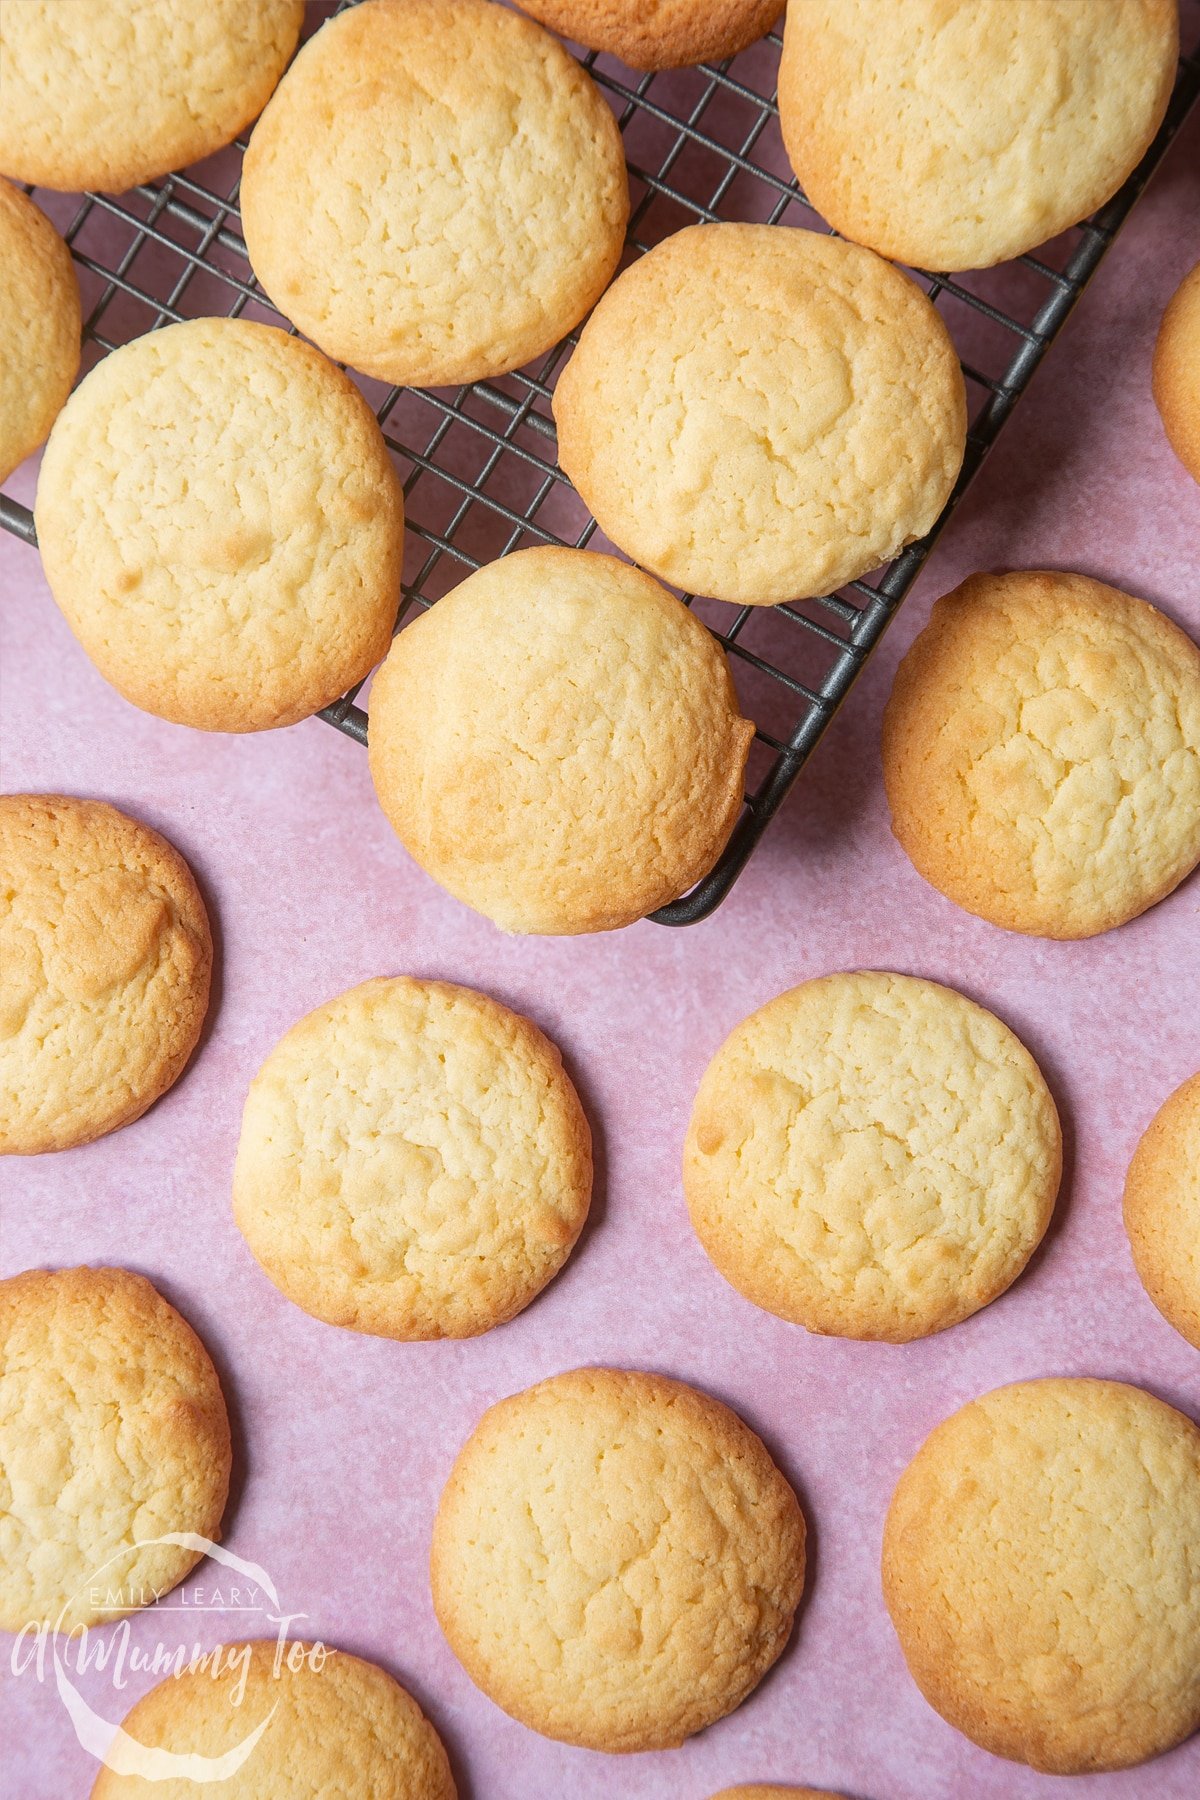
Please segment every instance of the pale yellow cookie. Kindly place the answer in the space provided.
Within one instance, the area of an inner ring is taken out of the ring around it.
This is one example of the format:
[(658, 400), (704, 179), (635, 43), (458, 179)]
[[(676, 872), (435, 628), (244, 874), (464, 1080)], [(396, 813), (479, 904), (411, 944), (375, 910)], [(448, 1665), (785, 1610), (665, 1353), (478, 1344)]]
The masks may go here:
[(1200, 1537), (1200, 1431), (1191, 1420), (1139, 1388), (1108, 1381), (1048, 1378), (1002, 1387), (966, 1405), (934, 1430), (900, 1478), (887, 1515), (883, 1549), (883, 1592), (910, 1671), (929, 1704), (982, 1748), (1049, 1773), (1068, 1774), (1125, 1768), (1170, 1749), (1200, 1725), (1200, 1585), (1195, 1564)]
[(894, 833), (922, 877), (964, 909), (1010, 930), (1062, 940), (1095, 936), (1137, 916), (1169, 894), (1200, 861), (1200, 649), (1164, 615), (1142, 601), (1082, 575), (1023, 571), (976, 575), (935, 603), (931, 619), (900, 663), (883, 721), (883, 773)]
[(81, 309), (78, 285), (69, 249), (44, 213), (24, 194), (0, 179), (0, 482), (44, 441), (71, 388), (80, 360)]
[(767, 34), (783, 12), (783, 0), (519, 0), (524, 10), (574, 42), (615, 55), (632, 68), (654, 70), (683, 67), (727, 58)]
[(1200, 262), (1179, 286), (1164, 314), (1156, 342), (1152, 369), (1153, 394), (1168, 438), (1178, 458), (1196, 481), (1200, 482)]
[(727, 1788), (712, 1796), (712, 1800), (774, 1800), (809, 1800), (843, 1800), (843, 1797), (828, 1790), (818, 1790), (808, 1787), (798, 1787), (773, 1784), (752, 1784)]
[(240, 206), (247, 247), (254, 272), (279, 309), (329, 354), (383, 380), (406, 385), (453, 385), (512, 370), (550, 349), (584, 316), (612, 277), (622, 250), (629, 203), (623, 148), (614, 115), (585, 71), (554, 38), (533, 22), (488, 0), (368, 0), (334, 18), (306, 45), (255, 129), (244, 163)]
[(1170, 1324), (1200, 1350), (1200, 1072), (1183, 1083), (1164, 1103), (1140, 1140), (1128, 1172), (1124, 1193), (1124, 1220), (1137, 1272), (1151, 1299)]
[(510, 1319), (533, 1299), (565, 1263), (588, 1215), (592, 1172), (590, 1129), (557, 1050), (533, 1024), (487, 996), (447, 983), (398, 978), (372, 980), (322, 1006), (295, 1025), (273, 1050), (249, 1089), (234, 1176), (234, 1216), (258, 1262), (286, 1297), (328, 1322), (403, 1340), (472, 1336)]
[(780, 121), (790, 161), (809, 200), (835, 230), (900, 262), (937, 271), (986, 267), (1032, 249), (1095, 211), (1115, 193), (1146, 152), (1163, 118), (1175, 79), (1179, 40), (1176, 0), (888, 0), (802, 0), (788, 9), (779, 82)]
[(622, 273), (590, 319), (553, 395), (560, 461), (610, 540), (652, 572), (681, 589), (737, 603), (768, 604), (825, 594), (877, 567), (933, 527), (963, 462), (966, 422), (964, 381), (950, 338), (937, 310), (913, 282), (867, 250), (794, 227), (727, 223), (693, 226), (664, 241)]
[[(194, 1800), (210, 1783), (223, 1800), (393, 1800), (455, 1800), (457, 1791), (442, 1740), (410, 1695), (379, 1666), (318, 1642), (287, 1639), (221, 1645), (217, 1673), (194, 1662), (146, 1693), (127, 1714), (120, 1728), (133, 1745), (116, 1740), (92, 1789), (92, 1800)], [(153, 1780), (148, 1772), (162, 1762), (141, 1753), (148, 1750), (191, 1761), (177, 1773), (170, 1761)], [(238, 1765), (220, 1780), (211, 1771), (229, 1757)], [(265, 1725), (243, 1758), (237, 1755), (249, 1738)]]
[(31, 1154), (84, 1144), (139, 1117), (179, 1077), (199, 1038), (208, 1004), (213, 945), (205, 906), (185, 861), (158, 833), (104, 803), (52, 795), (0, 795), (0, 1154)]
[(859, 972), (814, 979), (774, 999), (737, 1026), (710, 1063), (697, 1094), (684, 1148), (684, 1188), (693, 1226), (720, 1273), (755, 1304), (820, 1334), (903, 1342), (957, 1324), (1005, 1291), (1023, 1270), (1049, 1224), (1061, 1175), (1061, 1132), (1053, 1100), (1033, 1058), (1006, 1025), (962, 995), (931, 982), (887, 973)]
[(296, 45), (304, 15), (304, 0), (5, 0), (0, 7), (0, 170), (20, 181), (63, 190), (96, 189), (119, 192), (193, 163), (230, 143), (264, 106)]
[(649, 577), (610, 556), (547, 547), (517, 552), (478, 571), (398, 636), (370, 694), (370, 767), (381, 805), (409, 852), (444, 888), (509, 931), (570, 934), (621, 927), (679, 896), (713, 866), (737, 819), (753, 726), (741, 716), (726, 660), (717, 642), (684, 606)]
[(0, 1626), (15, 1633), (32, 1620), (68, 1626), (102, 1623), (152, 1603), (184, 1578), (205, 1552), (167, 1539), (175, 1533), (217, 1540), (230, 1475), (230, 1435), (224, 1400), (212, 1362), (196, 1334), (145, 1278), (123, 1269), (84, 1267), (51, 1271), (31, 1270), (0, 1282)]
[(280, 330), (243, 320), (212, 318), (180, 323), (138, 338), (109, 355), (86, 377), (58, 418), (43, 458), (34, 514), (47, 581), (67, 621), (100, 672), (130, 702), (169, 720), (202, 729), (241, 732), (291, 724), (321, 709), (366, 675), (387, 651), (400, 600), (404, 508), (401, 483), (372, 410), (348, 378), (314, 348)]
[(686, 1385), (652, 1374), (593, 1368), (557, 1375), (490, 1408), (460, 1453), (442, 1495), (434, 1527), (431, 1561), (433, 1601), (442, 1630), (472, 1679), (505, 1711), (546, 1736), (593, 1749), (625, 1752), (673, 1747), (741, 1704), (786, 1645), (805, 1579), (805, 1522), (795, 1495), (757, 1436), (726, 1406)]

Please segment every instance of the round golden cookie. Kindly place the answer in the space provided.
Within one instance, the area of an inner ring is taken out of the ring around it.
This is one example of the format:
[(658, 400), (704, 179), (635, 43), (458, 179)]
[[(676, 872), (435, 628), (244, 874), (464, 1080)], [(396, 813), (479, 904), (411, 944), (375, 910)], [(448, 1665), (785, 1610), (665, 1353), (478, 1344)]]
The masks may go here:
[(1152, 377), (1154, 398), (1168, 438), (1178, 458), (1196, 481), (1200, 482), (1200, 262), (1179, 286), (1164, 314), (1155, 346)]
[(987, 267), (1032, 249), (1094, 212), (1116, 192), (1147, 151), (1165, 114), (1175, 77), (1179, 41), (1178, 0), (886, 0), (807, 0), (788, 9), (778, 91), (781, 127), (792, 165), (809, 201), (838, 232), (902, 263), (940, 271)]
[(208, 1007), (213, 945), (205, 906), (185, 861), (160, 834), (106, 804), (59, 795), (0, 795), (0, 967), (0, 1154), (32, 1154), (84, 1144), (136, 1119), (178, 1079), (198, 1040)]
[(696, 1097), (684, 1150), (684, 1189), (694, 1229), (719, 1272), (748, 1300), (823, 1335), (904, 1342), (957, 1324), (1005, 1291), (1023, 1270), (1049, 1224), (1061, 1175), (1061, 1132), (1053, 1100), (1032, 1056), (1009, 1029), (987, 1011), (945, 986), (895, 974), (860, 971), (812, 980), (774, 999), (736, 1027), (710, 1063)]
[(510, 932), (569, 934), (617, 928), (678, 897), (712, 867), (737, 821), (753, 726), (741, 717), (727, 662), (717, 642), (688, 609), (646, 575), (611, 557), (576, 550), (540, 548), (517, 552), (479, 570), (399, 636), (371, 688), (370, 768), (382, 807), (411, 855), (448, 891)]
[(843, 1797), (828, 1790), (818, 1790), (808, 1787), (798, 1787), (773, 1784), (751, 1784), (727, 1788), (712, 1796), (712, 1800), (774, 1800), (809, 1800), (843, 1800)]
[(0, 179), (0, 482), (44, 441), (71, 388), (80, 360), (81, 322), (80, 294), (69, 249), (44, 213), (22, 192)]
[(1132, 919), (1169, 894), (1200, 861), (1200, 648), (1151, 605), (1082, 575), (1024, 571), (975, 575), (941, 600), (899, 666), (883, 720), (883, 773), (894, 834), (924, 879), (964, 909), (1009, 930), (1056, 939), (1088, 938)]
[(682, 589), (741, 604), (769, 604), (824, 594), (880, 565), (933, 526), (953, 486), (965, 451), (966, 407), (963, 377), (948, 333), (934, 306), (907, 277), (861, 247), (792, 227), (725, 223), (693, 226), (662, 242), (623, 273), (591, 317), (553, 395), (560, 463), (611, 540), (654, 574)]
[(304, 14), (303, 0), (6, 0), (0, 8), (0, 57), (4, 102), (0, 110), (0, 170), (22, 182), (64, 190), (93, 189), (120, 192), (197, 161), (231, 142), (264, 106), (297, 43)]
[(1109, 1381), (1047, 1378), (1002, 1387), (964, 1406), (933, 1431), (900, 1478), (886, 1518), (882, 1565), (884, 1596), (911, 1674), (931, 1706), (982, 1748), (1048, 1773), (1067, 1774), (1126, 1768), (1172, 1748), (1200, 1725), (1200, 1584), (1195, 1571), (1200, 1532), (1200, 1431), (1191, 1420), (1137, 1387)]
[(72, 630), (102, 674), (130, 702), (159, 716), (200, 729), (239, 732), (292, 724), (332, 702), (384, 657), (399, 608), (404, 516), (402, 486), (372, 411), (354, 385), (319, 352), (281, 330), (239, 319), (210, 318), (179, 323), (134, 340), (106, 357), (84, 380), (59, 416), (43, 457), (34, 515), (47, 581)]
[(325, 1322), (404, 1340), (472, 1336), (513, 1318), (562, 1268), (584, 1225), (590, 1202), (592, 1170), (590, 1129), (557, 1050), (532, 1023), (484, 995), (448, 983), (400, 978), (371, 980), (310, 1013), (284, 1036), (255, 1078), (246, 1103), (234, 1177), (234, 1215), (256, 1259), (283, 1294)]
[(576, 43), (617, 56), (631, 68), (653, 70), (682, 67), (728, 58), (765, 35), (783, 12), (783, 0), (649, 0), (561, 0), (519, 0), (524, 10)]
[(192, 1534), (209, 1542), (217, 1540), (230, 1474), (230, 1428), (216, 1371), (196, 1334), (145, 1278), (123, 1269), (82, 1267), (52, 1271), (30, 1270), (0, 1282), (0, 1457), (0, 1628), (15, 1632), (33, 1620), (63, 1627), (101, 1623), (148, 1605), (183, 1579), (205, 1551), (162, 1540), (172, 1534)]
[(452, 1648), (475, 1683), (507, 1713), (550, 1738), (601, 1751), (626, 1752), (674, 1747), (741, 1704), (782, 1652), (804, 1587), (805, 1522), (794, 1492), (758, 1437), (727, 1407), (687, 1385), (652, 1374), (587, 1367), (556, 1376), (491, 1407), (459, 1454), (440, 1501), (433, 1534), (431, 1570), (434, 1610)]
[[(145, 1694), (121, 1722), (134, 1747), (115, 1742), (91, 1791), (91, 1800), (192, 1800), (210, 1782), (225, 1800), (402, 1800), (456, 1800), (457, 1791), (442, 1740), (411, 1696), (379, 1666), (318, 1642), (272, 1639), (222, 1645), (218, 1673), (192, 1663)], [(180, 1758), (203, 1758), (195, 1775), (168, 1765), (153, 1781), (142, 1775), (152, 1765), (142, 1748)], [(206, 1759), (237, 1758), (237, 1767), (223, 1779), (216, 1780)], [(243, 1758), (237, 1754), (265, 1721), (265, 1727)]]
[(255, 130), (244, 162), (240, 211), (253, 272), (281, 311), (329, 354), (385, 381), (420, 386), (465, 383), (514, 369), (553, 347), (583, 317), (609, 282), (622, 251), (629, 201), (623, 150), (614, 114), (581, 66), (539, 25), (488, 0), (369, 0), (334, 18), (306, 45)]
[(1124, 1220), (1137, 1272), (1151, 1299), (1170, 1324), (1200, 1350), (1200, 1072), (1183, 1083), (1164, 1103), (1140, 1140), (1128, 1172), (1124, 1192)]

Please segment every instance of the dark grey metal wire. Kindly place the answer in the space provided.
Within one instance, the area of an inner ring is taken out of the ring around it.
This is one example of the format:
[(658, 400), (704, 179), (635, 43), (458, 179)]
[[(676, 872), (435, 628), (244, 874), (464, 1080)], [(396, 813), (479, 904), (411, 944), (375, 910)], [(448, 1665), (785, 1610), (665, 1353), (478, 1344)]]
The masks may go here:
[[(1016, 403), (1200, 92), (1200, 49), (1184, 59), (1167, 119), (1141, 166), (1109, 205), (1077, 230), (1069, 259), (1060, 270), (1030, 254), (1019, 261), (1046, 293), (1027, 321), (947, 275), (916, 271), (933, 300), (952, 299), (1011, 335), (1014, 349), (997, 376), (964, 363), (964, 375), (981, 402), (969, 432), (964, 469), (941, 517), (926, 538), (907, 547), (872, 584), (860, 581), (808, 605), (815, 617), (793, 605), (770, 610), (796, 627), (797, 665), (802, 666), (803, 643), (822, 645), (831, 663), (817, 684), (805, 683), (777, 653), (767, 658), (739, 640), (755, 609), (741, 607), (726, 628), (713, 631), (731, 656), (769, 680), (789, 699), (791, 724), (785, 736), (757, 731), (771, 759), (715, 869), (690, 893), (652, 916), (664, 924), (689, 924), (709, 915), (724, 899), (891, 619)], [(574, 493), (555, 461), (555, 431), (549, 411), (553, 380), (577, 334), (533, 367), (498, 381), (420, 395), (431, 425), (422, 443), (411, 442), (394, 416), (405, 395), (393, 388), (376, 408), (386, 441), (406, 472), (407, 528), (428, 547), (415, 579), (406, 583), (397, 628), (417, 609), (434, 603), (452, 567), (454, 580), (525, 541), (586, 546), (598, 527), (590, 516), (574, 536), (564, 537), (537, 516), (558, 487)], [(184, 172), (136, 191), (146, 215), (131, 209), (130, 196), (85, 195), (64, 234), (78, 262), (105, 283), (85, 322), (85, 337), (106, 353), (117, 343), (102, 327), (113, 304), (123, 295), (147, 308), (146, 330), (183, 318), (185, 291), (200, 272), (220, 280), (229, 316), (268, 305), (250, 270), (239, 228), (236, 180), (223, 195)], [(762, 185), (770, 199), (769, 220), (807, 203), (797, 184), (754, 162), (753, 151), (777, 115), (776, 101), (738, 78), (742, 59), (701, 70), (702, 92), (682, 117), (655, 99), (653, 74), (630, 83), (594, 54), (583, 59), (614, 101), (623, 131), (644, 116), (672, 135), (654, 169), (629, 160), (635, 200), (628, 237), (636, 254), (649, 247), (643, 229), (656, 201), (682, 208), (688, 222), (719, 219), (730, 189), (739, 176)], [(98, 263), (78, 242), (95, 209), (124, 223), (133, 235), (114, 268)], [(720, 142), (702, 123), (715, 98), (729, 94), (753, 114), (736, 148)], [(138, 256), (150, 244), (179, 259), (181, 267), (165, 298), (146, 292), (133, 273)], [(689, 195), (670, 177), (693, 147), (719, 159), (720, 171), (704, 201)], [(364, 745), (368, 721), (353, 689), (320, 716)], [(468, 434), (483, 455), (476, 475), (457, 475), (440, 454), (451, 431)], [(500, 470), (520, 467), (537, 482), (523, 508), (506, 503), (487, 487)], [(501, 529), (501, 539), (480, 559), (459, 539), (477, 513)], [(0, 493), (0, 525), (31, 543), (37, 542), (29, 510)], [(422, 483), (432, 481), (453, 501), (450, 516), (439, 528), (429, 520)], [(183, 243), (163, 228), (167, 219), (195, 234), (195, 246)]]

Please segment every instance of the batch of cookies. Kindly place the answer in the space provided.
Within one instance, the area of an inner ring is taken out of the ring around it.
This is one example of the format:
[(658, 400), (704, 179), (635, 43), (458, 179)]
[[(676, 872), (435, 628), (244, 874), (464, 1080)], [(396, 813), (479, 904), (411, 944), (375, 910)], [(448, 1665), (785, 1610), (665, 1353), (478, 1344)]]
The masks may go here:
[[(1106, 201), (1138, 162), (1162, 120), (1178, 60), (1176, 0), (790, 0), (779, 80), (782, 135), (802, 188), (839, 234), (716, 221), (678, 232), (619, 272), (630, 200), (620, 131), (594, 80), (548, 28), (647, 70), (731, 55), (777, 23), (781, 1), (361, 0), (298, 46), (302, 0), (2, 0), (0, 62), (0, 477), (47, 439), (34, 515), (47, 584), (88, 657), (127, 701), (197, 730), (252, 732), (301, 721), (371, 675), (370, 773), (403, 846), (446, 891), (510, 932), (562, 934), (618, 929), (682, 894), (714, 865), (738, 818), (751, 736), (721, 646), (667, 586), (743, 606), (816, 598), (868, 573), (933, 527), (957, 481), (968, 427), (963, 375), (941, 316), (901, 268), (980, 269), (1038, 246)], [(783, 1651), (805, 1588), (805, 1520), (792, 1486), (745, 1422), (699, 1389), (649, 1373), (587, 1368), (553, 1376), (488, 1410), (456, 1460), (430, 1531), (433, 1604), (450, 1645), (483, 1693), (535, 1732), (603, 1751), (673, 1747), (739, 1705)], [(812, 1332), (898, 1344), (957, 1325), (1018, 1280), (1050, 1224), (1063, 1168), (1059, 1114), (1030, 1051), (987, 1009), (927, 979), (848, 971), (805, 983), (748, 1017), (716, 1051), (696, 1096), (682, 1160), (687, 1210), (713, 1265), (749, 1301)], [(1060, 1773), (1125, 1767), (1163, 1752), (1200, 1726), (1200, 1428), (1149, 1393), (1115, 1381), (1044, 1379), (989, 1392), (939, 1425), (901, 1477), (885, 1525), (883, 1594), (915, 1681), (946, 1720), (996, 1754)], [(247, 1094), (232, 1186), (234, 1218), (266, 1278), (316, 1320), (401, 1341), (472, 1337), (512, 1320), (564, 1266), (588, 1216), (593, 1174), (589, 1123), (556, 1048), (532, 1023), (466, 986), (394, 976), (367, 982), (300, 1019), (270, 1053)], [(883, 722), (883, 772), (895, 833), (920, 875), (965, 910), (1011, 931), (1074, 940), (1119, 927), (1167, 896), (1200, 862), (1200, 649), (1154, 606), (1080, 574), (978, 574), (941, 600), (900, 667)], [(219, 1536), (232, 1455), (221, 1385), (202, 1343), (146, 1279), (120, 1269), (29, 1270), (2, 1283), (0, 1625), (90, 1625), (166, 1594)], [(97, 799), (0, 797), (0, 1152), (30, 1155), (81, 1145), (134, 1121), (185, 1072), (207, 1015), (213, 948), (206, 908), (185, 861), (159, 834)], [(371, 406), (339, 364), (397, 387), (465, 384), (526, 366), (583, 325), (553, 394), (561, 465), (623, 559), (580, 549), (525, 549), (482, 568), (397, 637), (405, 494)], [(305, 338), (238, 317), (168, 324), (110, 353), (79, 382), (81, 305), (69, 250), (19, 185), (121, 191), (215, 152), (254, 121), (239, 194), (246, 244), (261, 289)], [(276, 1709), (258, 1747), (220, 1791), (255, 1796), (354, 1792), (442, 1800), (456, 1789), (438, 1733), (389, 1674), (340, 1651), (276, 1671), (256, 1647), (249, 1691)], [(1167, 1321), (1200, 1349), (1200, 1073), (1164, 1102), (1127, 1174), (1125, 1215), (1136, 1271)], [(125, 1721), (139, 1745), (217, 1756), (245, 1731), (219, 1681), (191, 1672), (151, 1690)], [(1153, 389), (1171, 445), (1200, 481), (1200, 266), (1162, 321)], [(193, 1793), (188, 1776), (150, 1782), (115, 1761), (94, 1794)], [(987, 116), (945, 103), (984, 90)]]

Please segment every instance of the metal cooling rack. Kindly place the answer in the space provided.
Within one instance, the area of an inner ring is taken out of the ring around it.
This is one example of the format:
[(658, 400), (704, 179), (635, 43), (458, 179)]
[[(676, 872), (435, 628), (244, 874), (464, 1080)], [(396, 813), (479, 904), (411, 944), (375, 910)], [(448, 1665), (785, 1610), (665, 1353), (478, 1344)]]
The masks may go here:
[[(972, 406), (965, 461), (954, 492), (933, 531), (872, 577), (819, 600), (770, 608), (735, 608), (700, 600), (699, 611), (734, 661), (745, 711), (760, 721), (743, 812), (720, 862), (689, 894), (652, 915), (663, 924), (692, 924), (723, 901), (930, 553), (931, 548), (1200, 92), (1200, 0), (1183, 0), (1186, 39), (1197, 47), (1183, 60), (1168, 117), (1141, 166), (1108, 207), (1042, 251), (995, 270), (959, 277), (913, 271), (945, 316), (959, 348)], [(405, 480), (409, 545), (398, 627), (483, 563), (530, 543), (582, 546), (605, 541), (557, 464), (550, 403), (554, 380), (575, 340), (574, 336), (519, 374), (450, 391), (399, 390), (363, 382)], [(637, 77), (607, 57), (582, 58), (615, 107), (625, 139), (633, 199), (628, 259), (686, 224), (729, 217), (822, 226), (789, 173), (778, 137), (775, 85), (781, 39), (774, 34), (727, 64)], [(164, 323), (205, 314), (242, 314), (284, 324), (253, 281), (240, 232), (237, 195), (243, 142), (196, 168), (120, 197), (36, 194), (71, 244), (85, 296), (85, 370), (115, 345)], [(320, 716), (364, 745), (368, 720), (354, 689)], [(0, 524), (29, 543), (37, 542), (29, 510), (0, 493)], [(324, 16), (342, 6), (309, 9)]]

